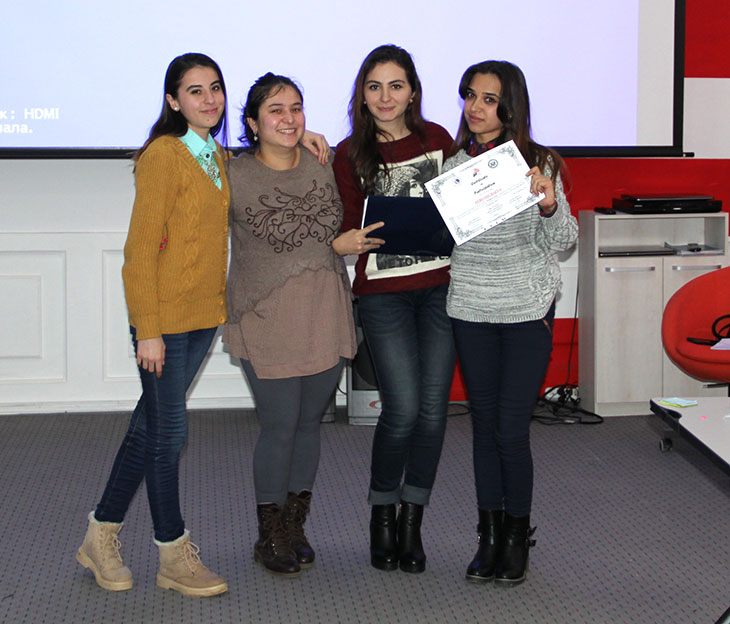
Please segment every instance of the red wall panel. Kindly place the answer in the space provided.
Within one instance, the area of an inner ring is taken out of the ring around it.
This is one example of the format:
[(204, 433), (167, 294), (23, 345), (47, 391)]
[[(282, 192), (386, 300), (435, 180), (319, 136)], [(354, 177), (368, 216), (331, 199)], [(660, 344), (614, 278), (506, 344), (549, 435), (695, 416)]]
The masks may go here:
[(686, 0), (685, 77), (710, 78), (730, 78), (730, 4), (725, 0)]
[(570, 204), (575, 215), (579, 210), (592, 209), (597, 206), (611, 206), (611, 199), (625, 193), (697, 193), (710, 194), (723, 201), (725, 211), (730, 205), (730, 159), (654, 158), (575, 158), (567, 160), (571, 181)]

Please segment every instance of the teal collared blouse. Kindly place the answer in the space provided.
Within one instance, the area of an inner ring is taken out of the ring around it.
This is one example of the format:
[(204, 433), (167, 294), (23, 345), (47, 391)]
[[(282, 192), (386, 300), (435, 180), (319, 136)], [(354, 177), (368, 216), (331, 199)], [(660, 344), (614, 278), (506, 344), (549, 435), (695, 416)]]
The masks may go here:
[(222, 186), (219, 168), (214, 156), (217, 150), (216, 143), (209, 133), (205, 141), (189, 127), (187, 133), (179, 138), (183, 142), (199, 164), (220, 190)]

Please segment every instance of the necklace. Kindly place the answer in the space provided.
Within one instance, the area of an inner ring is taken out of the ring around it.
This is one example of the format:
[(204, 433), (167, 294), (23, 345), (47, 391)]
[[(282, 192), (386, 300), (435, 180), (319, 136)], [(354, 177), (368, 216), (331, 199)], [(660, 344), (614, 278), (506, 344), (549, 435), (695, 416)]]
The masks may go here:
[(206, 172), (210, 179), (215, 182), (221, 177), (216, 163), (210, 152), (205, 152), (203, 155), (199, 154), (196, 159)]

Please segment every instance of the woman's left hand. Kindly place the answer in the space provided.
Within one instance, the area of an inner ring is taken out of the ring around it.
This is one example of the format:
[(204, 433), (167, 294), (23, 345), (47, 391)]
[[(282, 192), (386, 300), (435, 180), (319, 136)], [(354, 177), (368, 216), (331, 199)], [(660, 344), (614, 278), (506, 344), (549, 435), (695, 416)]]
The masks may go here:
[(538, 167), (533, 167), (528, 171), (527, 176), (531, 176), (531, 192), (535, 194), (544, 193), (546, 197), (538, 203), (540, 209), (549, 210), (555, 206), (556, 202), (554, 186), (552, 179), (542, 174)]
[(300, 142), (301, 145), (314, 154), (322, 165), (326, 164), (329, 160), (331, 149), (323, 135), (306, 130)]

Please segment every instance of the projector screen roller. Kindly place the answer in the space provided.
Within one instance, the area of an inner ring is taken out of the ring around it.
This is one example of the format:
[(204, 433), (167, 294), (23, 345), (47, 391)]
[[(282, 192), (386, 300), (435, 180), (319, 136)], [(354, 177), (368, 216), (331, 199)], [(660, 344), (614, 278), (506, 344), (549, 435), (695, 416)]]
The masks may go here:
[(518, 2), (401, 0), (380, 6), (372, 2), (332, 0), (261, 2), (168, 0), (107, 3), (87, 0), (69, 0), (57, 3), (13, 3), (5, 7), (0, 25), (2, 91), (0, 97), (0, 156), (20, 156), (23, 149), (42, 157), (55, 155), (53, 150), (82, 150), (74, 155), (134, 149), (143, 143), (161, 108), (164, 71), (173, 56), (190, 51), (203, 52), (218, 61), (228, 90), (229, 146), (239, 146), (241, 105), (252, 82), (268, 70), (292, 77), (303, 87), (308, 129), (323, 133), (332, 145), (348, 135), (347, 108), (356, 72), (368, 51), (383, 43), (396, 43), (412, 53), (423, 84), (424, 116), (456, 133), (462, 105), (456, 89), (466, 67), (486, 59), (506, 59), (520, 66), (526, 76), (531, 99), (534, 139), (546, 145), (604, 150), (677, 149), (677, 87), (674, 0), (557, 1), (525, 0)]

